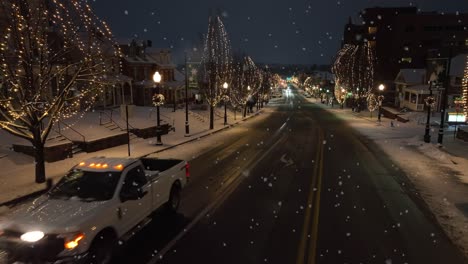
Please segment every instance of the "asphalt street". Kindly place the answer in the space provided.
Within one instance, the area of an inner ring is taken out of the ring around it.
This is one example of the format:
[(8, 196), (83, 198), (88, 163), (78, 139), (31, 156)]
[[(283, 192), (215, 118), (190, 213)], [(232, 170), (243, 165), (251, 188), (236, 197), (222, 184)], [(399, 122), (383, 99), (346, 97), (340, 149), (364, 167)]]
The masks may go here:
[(224, 142), (213, 144), (212, 148), (191, 160), (191, 181), (183, 191), (182, 207), (177, 215), (167, 215), (162, 212), (155, 213), (151, 224), (129, 241), (120, 244), (114, 263), (279, 263), (283, 264), (302, 263), (468, 263), (444, 234), (401, 170), (371, 142), (358, 134), (338, 118), (304, 99), (293, 90), (274, 105), (275, 111), (268, 117), (258, 122), (245, 123), (244, 131)]

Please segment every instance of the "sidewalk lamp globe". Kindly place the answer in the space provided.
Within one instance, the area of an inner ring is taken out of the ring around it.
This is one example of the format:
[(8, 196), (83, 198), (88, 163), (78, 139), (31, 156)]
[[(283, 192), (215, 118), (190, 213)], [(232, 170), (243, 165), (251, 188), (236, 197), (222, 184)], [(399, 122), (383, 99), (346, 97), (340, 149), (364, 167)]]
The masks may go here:
[(158, 71), (156, 71), (153, 76), (153, 79), (155, 83), (159, 84), (161, 80), (161, 76)]
[(251, 90), (250, 86), (247, 86), (247, 90), (250, 91)]
[(224, 82), (223, 87), (225, 89), (229, 88), (228, 87), (228, 86), (227, 82)]
[(386, 87), (382, 84), (380, 84), (378, 88), (380, 92), (381, 91), (382, 92), (385, 88)]

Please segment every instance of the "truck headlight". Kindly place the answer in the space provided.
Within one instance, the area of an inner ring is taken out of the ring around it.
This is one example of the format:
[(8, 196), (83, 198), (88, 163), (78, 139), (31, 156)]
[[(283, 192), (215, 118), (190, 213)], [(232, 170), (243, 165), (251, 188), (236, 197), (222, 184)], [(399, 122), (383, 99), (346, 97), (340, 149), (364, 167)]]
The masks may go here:
[(30, 231), (25, 233), (20, 237), (22, 241), (33, 243), (38, 241), (42, 239), (44, 237), (44, 233), (40, 231)]

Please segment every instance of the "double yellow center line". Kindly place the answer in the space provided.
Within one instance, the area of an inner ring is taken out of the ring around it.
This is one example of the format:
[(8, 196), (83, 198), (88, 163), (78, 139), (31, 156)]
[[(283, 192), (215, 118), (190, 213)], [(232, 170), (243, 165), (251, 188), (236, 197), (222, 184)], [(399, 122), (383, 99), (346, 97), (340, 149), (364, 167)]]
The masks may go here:
[(323, 132), (320, 128), (318, 131), (318, 139), (314, 170), (306, 206), (306, 211), (297, 255), (296, 264), (312, 264), (316, 263), (316, 257), (319, 217), (321, 187), (323, 172), (323, 162), (324, 146), (323, 142), (324, 138)]

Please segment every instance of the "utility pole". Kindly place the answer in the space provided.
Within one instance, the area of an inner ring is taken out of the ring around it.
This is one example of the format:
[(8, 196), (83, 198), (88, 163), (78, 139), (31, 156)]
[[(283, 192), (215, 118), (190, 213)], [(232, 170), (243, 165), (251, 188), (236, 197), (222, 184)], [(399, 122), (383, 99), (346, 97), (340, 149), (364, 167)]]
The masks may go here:
[(441, 119), (440, 126), (438, 134), (438, 142), (439, 146), (441, 146), (443, 142), (444, 131), (445, 119), (446, 115), (447, 95), (447, 91), (449, 87), (450, 83), (450, 72), (452, 56), (453, 51), (453, 47), (451, 46), (449, 50), (449, 54), (448, 58), (446, 75), (445, 77), (444, 84), (444, 88), (442, 91), (441, 113)]
[(128, 152), (128, 156), (131, 156), (130, 143), (130, 139), (129, 126), (129, 122), (128, 117), (129, 119), (128, 109), (128, 105), (127, 103), (125, 107), (126, 113), (126, 126), (127, 138)]
[(188, 115), (188, 88), (189, 84), (188, 75), (188, 71), (187, 54), (187, 50), (185, 53), (185, 135), (186, 137), (190, 136), (189, 122)]

